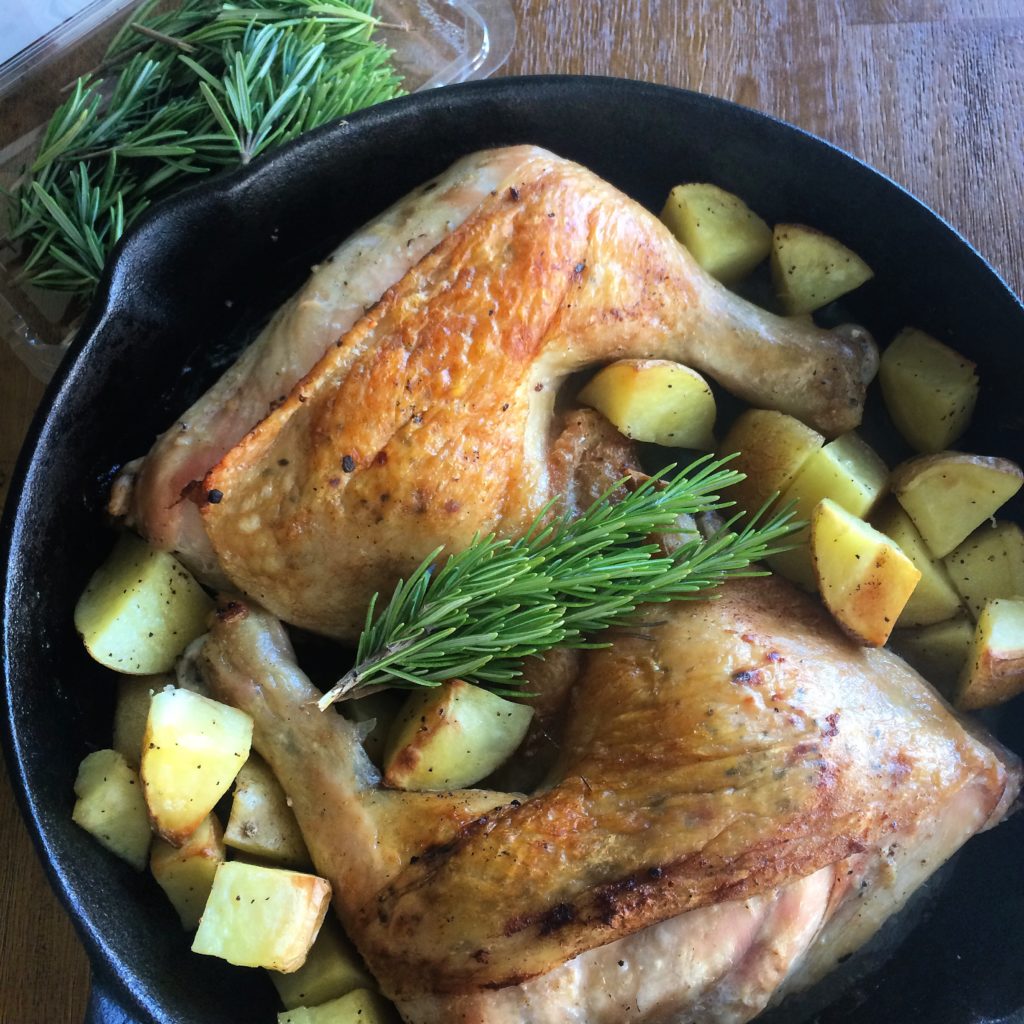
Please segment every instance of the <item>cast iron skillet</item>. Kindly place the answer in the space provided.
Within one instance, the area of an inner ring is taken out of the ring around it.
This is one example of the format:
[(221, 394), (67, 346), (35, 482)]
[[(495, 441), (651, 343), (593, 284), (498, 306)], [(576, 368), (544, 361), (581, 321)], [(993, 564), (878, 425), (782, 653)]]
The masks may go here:
[[(980, 257), (949, 227), (892, 182), (819, 140), (766, 116), (705, 96), (634, 82), (589, 78), (535, 78), (470, 84), (400, 99), (313, 133), (248, 171), (217, 179), (157, 208), (122, 244), (68, 361), (49, 388), (15, 474), (4, 520), (3, 656), (5, 673), (5, 746), (12, 778), (44, 862), (91, 955), (97, 982), (87, 1018), (94, 1024), (272, 1022), (277, 1004), (267, 979), (188, 952), (189, 941), (153, 882), (108, 854), (70, 821), (76, 766), (86, 752), (110, 743), (112, 688), (108, 673), (91, 663), (74, 636), (71, 614), (76, 597), (112, 542), (101, 513), (111, 468), (146, 451), (157, 433), (213, 380), (227, 357), (303, 279), (310, 264), (369, 217), (467, 152), (494, 145), (531, 141), (576, 159), (655, 210), (678, 180), (710, 180), (741, 195), (769, 221), (802, 220), (842, 238), (872, 264), (878, 277), (837, 314), (867, 322), (883, 341), (909, 321), (945, 339), (978, 361), (984, 389), (977, 420), (963, 447), (1021, 458), (1024, 308)], [(817, 1018), (824, 1024), (1024, 1022), (1024, 926), (1024, 814), (970, 842), (922, 920), (883, 969), (858, 982)], [(995, 725), (1005, 742), (1024, 751), (1024, 718), (1019, 700)], [(890, 438), (882, 447), (891, 459), (904, 455)], [(775, 1019), (794, 1019), (785, 1007)]]

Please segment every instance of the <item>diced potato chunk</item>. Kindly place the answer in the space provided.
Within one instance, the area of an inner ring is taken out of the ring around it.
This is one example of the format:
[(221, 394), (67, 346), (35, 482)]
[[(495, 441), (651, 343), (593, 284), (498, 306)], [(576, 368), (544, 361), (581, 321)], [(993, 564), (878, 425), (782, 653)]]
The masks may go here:
[(893, 491), (921, 534), (933, 555), (942, 557), (948, 554), (1020, 489), (1024, 476), (1019, 465), (1007, 459), (974, 455), (950, 451), (911, 459), (895, 469), (892, 478)]
[(815, 507), (811, 522), (811, 550), (819, 590), (825, 604), (843, 630), (854, 639), (868, 646), (881, 646), (887, 641), (896, 621), (921, 577), (921, 573), (892, 540), (828, 499), (824, 499)]
[(294, 971), (302, 966), (322, 924), (330, 902), (331, 886), (324, 878), (280, 868), (264, 867), (230, 860), (218, 866), (210, 896), (192, 945), (193, 952), (219, 957), (238, 966), (261, 967), (284, 972)]
[(173, 676), (166, 674), (149, 676), (120, 675), (118, 682), (118, 694), (115, 708), (113, 732), (113, 748), (122, 754), (130, 766), (138, 770), (140, 763), (146, 723), (153, 694), (169, 685), (173, 685)]
[(962, 606), (960, 595), (954, 587), (943, 563), (933, 557), (910, 518), (894, 498), (889, 498), (873, 517), (873, 525), (895, 542), (921, 573), (921, 579), (911, 595), (897, 624), (898, 628), (930, 625), (949, 619), (961, 612)]
[(785, 311), (790, 315), (811, 312), (860, 286), (873, 276), (873, 271), (859, 256), (836, 239), (813, 228), (798, 224), (777, 224), (773, 232), (771, 262), (773, 283)]
[(360, 989), (322, 1005), (308, 1008), (302, 1007), (286, 1011), (278, 1015), (278, 1024), (399, 1024), (400, 1019), (394, 1007), (373, 990)]
[(954, 704), (961, 709), (973, 710), (1000, 704), (1024, 691), (1024, 599), (998, 599), (986, 605), (978, 619), (968, 658), (960, 677), (954, 697)]
[[(829, 498), (854, 516), (865, 518), (883, 495), (888, 485), (888, 471), (883, 461), (858, 435), (850, 431), (811, 453), (779, 499), (779, 506), (795, 503), (796, 518), (810, 521), (812, 511), (822, 499)], [(809, 546), (810, 531), (807, 526), (787, 540), (795, 546), (789, 550), (769, 557), (767, 561), (771, 568), (805, 589), (813, 590), (816, 582)]]
[(774, 494), (784, 491), (811, 455), (824, 445), (825, 437), (793, 417), (777, 411), (750, 409), (739, 416), (718, 446), (719, 454), (723, 456), (739, 453), (728, 467), (745, 474), (747, 478), (731, 488), (727, 496), (736, 501), (738, 508), (751, 513), (756, 512)]
[(436, 687), (412, 694), (394, 722), (388, 743), (384, 766), (384, 779), (387, 785), (402, 789), (442, 791), (471, 786), (495, 770), (522, 742), (533, 714), (529, 706), (512, 702), (461, 680), (453, 680)]
[(624, 435), (635, 440), (660, 444), (665, 446), (709, 450), (714, 447), (713, 430), (716, 413), (716, 403), (709, 385), (697, 372), (679, 363), (656, 359), (619, 360), (600, 370), (579, 393), (578, 401), (599, 411)]
[(309, 866), (311, 861), (299, 827), (282, 788), (268, 765), (255, 754), (251, 754), (237, 774), (229, 819), (224, 838), (227, 845), (251, 856), (271, 861), (282, 866), (299, 867)]
[(671, 191), (661, 214), (661, 219), (681, 243), (685, 245), (700, 266), (717, 279), (727, 284), (738, 282), (769, 255), (772, 239), (772, 229), (737, 196), (711, 184), (691, 183), (676, 186)]
[(188, 644), (206, 629), (206, 619), (214, 604), (192, 576), (168, 553), (155, 550), (135, 536), (126, 533), (118, 541), (109, 558), (94, 574), (76, 606), (74, 616), (75, 625), (92, 657), (105, 666), (126, 674), (145, 675), (168, 671)]
[(979, 387), (974, 363), (922, 331), (906, 327), (883, 353), (880, 362), (879, 379), (886, 406), (895, 425), (910, 445), (919, 452), (938, 452), (948, 447), (967, 429), (975, 406)]
[(140, 774), (153, 828), (162, 838), (179, 847), (200, 824), (228, 789), (249, 754), (253, 725), (251, 717), (239, 710), (186, 690), (171, 688), (153, 696), (146, 727)]
[(100, 750), (89, 754), (81, 763), (74, 786), (76, 799), (71, 818), (92, 835), (106, 848), (139, 870), (144, 868), (151, 840), (151, 833), (144, 799), (138, 776), (120, 753), (114, 750)]
[(151, 872), (178, 913), (185, 929), (191, 931), (196, 929), (211, 891), (217, 869), (225, 859), (225, 849), (221, 827), (215, 815), (210, 814), (179, 849), (159, 838), (154, 841), (150, 859)]
[(902, 657), (945, 696), (950, 697), (966, 662), (974, 633), (974, 626), (966, 615), (962, 614), (948, 620), (912, 629), (900, 630), (893, 634), (892, 645)]
[(360, 988), (373, 988), (374, 984), (361, 959), (336, 922), (327, 918), (302, 967), (289, 974), (271, 971), (270, 977), (285, 1008), (317, 1006)]
[(955, 586), (963, 598), (972, 614), (977, 618), (987, 603), (998, 598), (1024, 597), (1024, 531), (1014, 523), (1001, 522), (982, 525), (944, 559), (944, 563)]

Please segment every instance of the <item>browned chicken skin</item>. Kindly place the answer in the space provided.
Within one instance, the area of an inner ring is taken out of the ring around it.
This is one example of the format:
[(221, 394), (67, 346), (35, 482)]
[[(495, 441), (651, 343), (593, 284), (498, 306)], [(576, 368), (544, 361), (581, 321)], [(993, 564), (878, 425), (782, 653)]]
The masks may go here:
[[(140, 470), (133, 494), (115, 503), (145, 535), (176, 551), (202, 576), (226, 579), (286, 620), (348, 641), (355, 638), (371, 593), (388, 589), (439, 544), (462, 548), (478, 533), (518, 534), (559, 488), (551, 466), (552, 416), (558, 386), (572, 372), (624, 356), (666, 356), (693, 365), (754, 405), (783, 409), (833, 435), (859, 424), (865, 388), (877, 368), (876, 350), (863, 331), (823, 331), (806, 322), (775, 317), (736, 297), (705, 274), (655, 217), (580, 166), (531, 146), (477, 155), (471, 168), (416, 196), (415, 210), (439, 203), (452, 215), (437, 245), (410, 264), (401, 235), (393, 285), (253, 430), (236, 445), (242, 412), (251, 414), (281, 382), (256, 357), (182, 419), (191, 429), (168, 433)], [(208, 540), (195, 534), (194, 514), (182, 514), (180, 490), (204, 471), (202, 514)], [(478, 178), (502, 184), (481, 196)], [(234, 411), (220, 437), (221, 407)], [(300, 361), (288, 361), (291, 381)], [(245, 399), (250, 379), (257, 398)]]
[[(562, 756), (552, 786), (526, 798), (471, 790), (445, 796), (382, 791), (347, 722), (314, 710), (315, 691), (291, 665), (280, 628), (261, 612), (238, 610), (218, 624), (203, 653), (213, 694), (254, 714), (256, 748), (268, 759), (290, 796), (315, 862), (334, 885), (338, 911), (381, 983), (411, 1020), (546, 1020), (522, 1009), (533, 993), (600, 959), (598, 948), (619, 942), (657, 943), (649, 929), (703, 928), (704, 914), (756, 913), (772, 955), (763, 963), (746, 939), (739, 943), (726, 990), (719, 975), (682, 999), (679, 978), (662, 999), (690, 1008), (709, 1000), (706, 1020), (745, 1020), (759, 1011), (830, 921), (847, 917), (830, 942), (844, 952), (847, 930), (860, 941), (970, 835), (1000, 819), (1020, 786), (1017, 762), (967, 732), (922, 679), (889, 651), (861, 649), (842, 637), (818, 605), (778, 580), (729, 583), (718, 600), (685, 602), (657, 609), (643, 631), (616, 635), (614, 647), (587, 655), (573, 692)], [(847, 909), (848, 874), (854, 870), (889, 897), (884, 911), (851, 926)], [(797, 909), (785, 927), (764, 923), (760, 896), (791, 892)], [(780, 969), (777, 947), (785, 934), (791, 947)], [(742, 1012), (722, 1011), (726, 991)], [(832, 965), (818, 952), (818, 973)], [(608, 1020), (663, 1018), (631, 1014)]]

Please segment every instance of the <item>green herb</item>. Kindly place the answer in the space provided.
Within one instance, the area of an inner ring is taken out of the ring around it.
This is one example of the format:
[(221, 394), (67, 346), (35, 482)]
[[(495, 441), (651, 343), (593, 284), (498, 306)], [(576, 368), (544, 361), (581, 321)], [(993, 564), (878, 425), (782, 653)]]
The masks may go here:
[(34, 162), (13, 190), (8, 238), (21, 247), (20, 279), (37, 286), (88, 296), (98, 281), (109, 254), (125, 230), (155, 201), (211, 171), (247, 164), (261, 153), (321, 124), (401, 93), (388, 49), (373, 40), (372, 0), (253, 0), (244, 4), (211, 0), (184, 0), (171, 10), (158, 9), (158, 0), (149, 0), (111, 42), (100, 68), (76, 81), (66, 102), (53, 114)]
[(464, 678), (504, 694), (515, 693), (522, 660), (557, 646), (583, 648), (602, 646), (589, 639), (596, 633), (629, 619), (640, 604), (696, 597), (731, 577), (764, 575), (750, 564), (781, 548), (776, 543), (800, 526), (787, 509), (760, 526), (764, 510), (738, 530), (735, 516), (708, 539), (694, 538), (666, 556), (651, 534), (680, 532), (679, 517), (722, 509), (734, 503), (720, 501), (718, 493), (744, 477), (708, 455), (674, 476), (674, 465), (648, 479), (617, 503), (612, 498), (619, 484), (575, 520), (565, 515), (545, 525), (549, 505), (522, 539), (514, 541), (488, 536), (436, 566), (441, 549), (430, 555), (407, 580), (400, 582), (380, 615), (375, 615), (379, 594), (371, 600), (353, 668), (318, 702), (322, 710), (338, 699), (359, 697), (382, 686), (406, 687), (435, 686), (450, 678)]

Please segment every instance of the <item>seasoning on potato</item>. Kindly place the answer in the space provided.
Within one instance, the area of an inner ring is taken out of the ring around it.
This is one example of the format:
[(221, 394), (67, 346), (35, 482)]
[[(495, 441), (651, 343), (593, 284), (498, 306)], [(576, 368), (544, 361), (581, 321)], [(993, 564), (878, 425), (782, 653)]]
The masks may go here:
[(902, 464), (893, 471), (892, 482), (893, 492), (920, 532), (933, 555), (940, 557), (947, 555), (1016, 493), (1024, 482), (1024, 473), (1019, 465), (1007, 459), (947, 451), (941, 453), (916, 457)]
[(835, 238), (802, 224), (777, 224), (773, 231), (771, 261), (772, 279), (784, 311), (791, 315), (813, 312), (858, 287), (874, 276), (870, 267), (854, 252)]
[(710, 450), (714, 448), (713, 428), (716, 416), (716, 403), (710, 387), (701, 374), (681, 364), (663, 359), (618, 360), (600, 370), (579, 393), (578, 401), (599, 411), (624, 435), (637, 441), (652, 442), (668, 447)]
[(134, 535), (123, 533), (107, 560), (93, 575), (74, 609), (75, 625), (92, 657), (105, 666), (127, 674), (144, 675), (168, 671), (188, 644), (203, 632), (213, 603), (193, 577), (168, 553), (156, 550)]
[(843, 630), (859, 642), (868, 646), (881, 646), (885, 644), (899, 616), (921, 577), (921, 573), (893, 541), (827, 497), (815, 507), (811, 519), (811, 552), (819, 590), (825, 604)]
[(738, 197), (712, 184), (690, 183), (674, 186), (661, 213), (661, 219), (681, 243), (685, 245), (700, 266), (714, 277), (726, 284), (733, 284), (741, 280), (768, 256), (771, 249), (772, 229)]
[(937, 452), (947, 448), (962, 435), (969, 425), (978, 395), (979, 385), (974, 363), (921, 330), (908, 327), (899, 333), (880, 357), (879, 380), (887, 409), (896, 427), (911, 447), (922, 453)]

